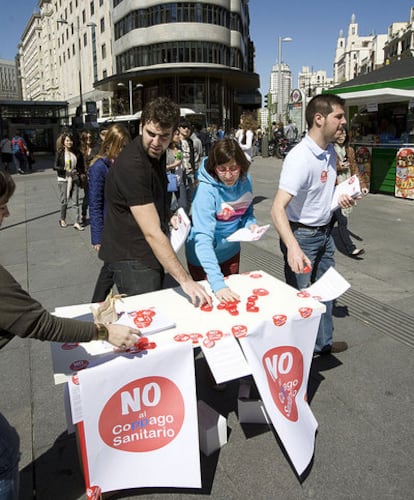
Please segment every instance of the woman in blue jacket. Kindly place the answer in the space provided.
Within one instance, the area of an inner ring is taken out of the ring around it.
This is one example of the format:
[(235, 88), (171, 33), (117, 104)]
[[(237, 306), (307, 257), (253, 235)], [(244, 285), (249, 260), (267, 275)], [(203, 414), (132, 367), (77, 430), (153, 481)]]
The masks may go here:
[(250, 164), (238, 143), (229, 137), (215, 142), (207, 157), (203, 162), (197, 173), (197, 185), (192, 207), (192, 228), (186, 243), (186, 255), (189, 272), (195, 280), (207, 279), (216, 297), (221, 301), (231, 301), (239, 298), (238, 294), (230, 289), (226, 284), (224, 277), (239, 272), (240, 250), (240, 242), (228, 242), (226, 238), (240, 228), (248, 228), (253, 231), (257, 228), (256, 220), (253, 213), (253, 197), (251, 180), (248, 171)]
[[(99, 252), (101, 242), (101, 238), (104, 224), (105, 210), (105, 203), (104, 194), (105, 182), (108, 171), (126, 144), (130, 142), (130, 136), (128, 131), (122, 124), (115, 124), (108, 129), (103, 142), (96, 157), (92, 161), (88, 172), (89, 178), (89, 205), (91, 236), (91, 242), (94, 249)], [(103, 302), (114, 284), (112, 274), (108, 271), (106, 263), (104, 263), (99, 274), (91, 302)]]

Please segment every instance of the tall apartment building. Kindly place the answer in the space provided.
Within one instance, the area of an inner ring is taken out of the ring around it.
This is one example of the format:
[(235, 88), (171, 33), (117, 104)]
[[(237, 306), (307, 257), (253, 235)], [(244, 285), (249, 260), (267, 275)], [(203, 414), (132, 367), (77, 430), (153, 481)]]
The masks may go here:
[(159, 95), (169, 96), (180, 105), (206, 115), (208, 122), (230, 127), (236, 125), (242, 109), (260, 108), (259, 77), (254, 71), (254, 46), (249, 35), (249, 17), (248, 0), (217, 0), (213, 2), (156, 2), (148, 0), (39, 0), (39, 13), (32, 16), (22, 36), (19, 52), (20, 56), (23, 92), (25, 99), (48, 100), (68, 100), (69, 114), (73, 116), (79, 109), (79, 105), (91, 101), (96, 102), (99, 117), (139, 111), (147, 100)]
[(304, 66), (298, 76), (298, 88), (303, 91), (306, 96), (309, 97), (320, 94), (325, 89), (333, 86), (333, 77), (327, 77), (326, 71), (322, 70), (312, 71), (308, 66)]
[(359, 75), (368, 73), (381, 67), (385, 64), (389, 64), (398, 60), (414, 56), (414, 39), (413, 35), (414, 27), (414, 6), (410, 10), (409, 22), (394, 22), (390, 24), (386, 34), (372, 34), (368, 36), (360, 36), (358, 32), (358, 26), (355, 15), (353, 13), (348, 29), (347, 36), (341, 31), (337, 40), (336, 50), (334, 64), (334, 84), (337, 85), (353, 79)]
[(17, 100), (19, 96), (18, 87), (17, 71), (15, 62), (3, 59), (0, 59), (0, 100)]
[[(272, 68), (270, 76), (270, 85), (268, 97), (268, 105), (270, 112), (270, 117), (269, 115), (270, 122), (281, 120), (285, 122), (286, 120), (287, 109), (290, 93), (292, 89), (292, 74), (290, 68), (287, 64), (282, 62), (280, 65), (280, 89), (279, 86), (279, 63), (275, 64)], [(280, 109), (277, 109), (279, 104)]]

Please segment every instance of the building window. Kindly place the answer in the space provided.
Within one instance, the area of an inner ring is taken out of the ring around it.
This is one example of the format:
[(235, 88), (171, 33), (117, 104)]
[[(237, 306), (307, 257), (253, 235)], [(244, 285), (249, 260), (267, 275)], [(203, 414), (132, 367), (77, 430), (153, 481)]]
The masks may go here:
[(82, 23), (85, 24), (86, 20), (86, 14), (85, 10), (82, 10)]
[(83, 44), (85, 48), (87, 45), (87, 33), (84, 33), (83, 36)]
[(104, 33), (105, 29), (105, 19), (104, 17), (100, 19), (100, 32), (103, 33)]
[(101, 53), (102, 59), (106, 59), (106, 44), (103, 44), (101, 48)]
[(92, 0), (90, 3), (90, 15), (93, 16), (94, 14), (94, 1)]

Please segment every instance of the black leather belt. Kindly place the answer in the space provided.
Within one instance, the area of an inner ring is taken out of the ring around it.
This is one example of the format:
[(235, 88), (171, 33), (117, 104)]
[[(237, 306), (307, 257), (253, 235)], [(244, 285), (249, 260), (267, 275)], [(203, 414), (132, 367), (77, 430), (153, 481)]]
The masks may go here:
[(290, 225), (293, 229), (299, 228), (303, 228), (311, 230), (315, 230), (326, 231), (331, 227), (331, 224), (329, 223), (325, 225), (319, 226), (311, 226), (303, 224), (299, 222), (297, 222), (289, 221)]

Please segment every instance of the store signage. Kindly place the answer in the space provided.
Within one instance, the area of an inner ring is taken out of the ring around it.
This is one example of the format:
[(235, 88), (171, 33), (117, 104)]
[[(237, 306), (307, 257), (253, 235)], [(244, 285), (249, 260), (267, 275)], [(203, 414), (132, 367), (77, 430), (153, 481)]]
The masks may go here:
[(377, 112), (378, 110), (378, 103), (368, 103), (367, 106), (367, 112)]

